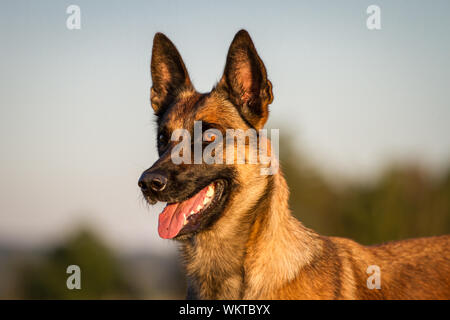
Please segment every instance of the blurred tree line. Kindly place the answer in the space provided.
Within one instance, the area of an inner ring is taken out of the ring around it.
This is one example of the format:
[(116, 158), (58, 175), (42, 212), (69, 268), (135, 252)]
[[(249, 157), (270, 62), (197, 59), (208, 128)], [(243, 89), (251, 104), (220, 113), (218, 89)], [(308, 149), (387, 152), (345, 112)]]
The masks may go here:
[[(41, 262), (30, 264), (23, 264), (18, 273), (19, 297), (27, 299), (96, 299), (119, 298), (132, 298), (137, 294), (128, 282), (113, 252), (108, 248), (104, 244), (93, 232), (86, 228), (81, 228), (76, 235), (47, 253)], [(71, 274), (66, 273), (68, 265), (78, 265), (81, 270), (81, 289), (68, 290), (66, 283), (67, 279)]]
[[(34, 254), (21, 254), (21, 258), (12, 265), (14, 277), (14, 288), (4, 293), (0, 292), (0, 298), (35, 299), (181, 299), (185, 298), (186, 282), (177, 256), (171, 255), (161, 255), (150, 252), (143, 253), (139, 252), (118, 252), (107, 246), (94, 230), (81, 225), (75, 232), (56, 247)], [(71, 265), (78, 265), (81, 271), (81, 289), (68, 289), (67, 280), (74, 273), (66, 273), (67, 268)]]
[(340, 187), (336, 187), (324, 178), (317, 169), (312, 166), (307, 159), (293, 150), (288, 141), (281, 141), (280, 152), (281, 168), (290, 188), (290, 207), (294, 215), (305, 225), (324, 235), (348, 237), (363, 244), (373, 244), (415, 237), (430, 236), (450, 233), (450, 169), (442, 177), (434, 177), (424, 169), (414, 165), (405, 164), (394, 166), (387, 170), (373, 183), (354, 182)]

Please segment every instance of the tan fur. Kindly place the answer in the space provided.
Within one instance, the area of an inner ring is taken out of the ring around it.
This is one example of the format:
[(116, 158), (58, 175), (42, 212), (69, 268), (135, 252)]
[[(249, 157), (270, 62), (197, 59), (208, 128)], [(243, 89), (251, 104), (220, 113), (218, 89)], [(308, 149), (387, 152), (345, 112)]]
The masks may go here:
[[(215, 225), (212, 229), (199, 234), (194, 240), (183, 244), (188, 275), (201, 283), (198, 294), (198, 298), (213, 299), (450, 299), (450, 236), (445, 236), (394, 242), (379, 246), (365, 247), (347, 239), (321, 236), (305, 227), (291, 215), (287, 205), (288, 189), (282, 174), (278, 173), (273, 178), (272, 194), (269, 199), (251, 213), (245, 211), (256, 202), (267, 184), (255, 185), (250, 189), (237, 194), (222, 218)], [(368, 289), (366, 283), (368, 276), (366, 270), (369, 265), (378, 265), (381, 269), (381, 289)], [(257, 217), (251, 222), (253, 213)], [(192, 261), (189, 256), (195, 257)]]

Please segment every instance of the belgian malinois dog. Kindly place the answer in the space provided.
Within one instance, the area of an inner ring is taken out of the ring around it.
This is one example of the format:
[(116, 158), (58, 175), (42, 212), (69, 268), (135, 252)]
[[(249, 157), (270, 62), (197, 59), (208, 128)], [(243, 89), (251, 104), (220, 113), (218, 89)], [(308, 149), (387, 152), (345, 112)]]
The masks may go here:
[[(178, 142), (171, 138), (174, 131), (180, 128), (192, 133), (195, 121), (202, 121), (203, 129), (214, 128), (220, 132), (230, 129), (262, 129), (268, 117), (268, 106), (273, 101), (272, 84), (268, 79), (265, 67), (248, 33), (242, 29), (235, 36), (229, 48), (223, 75), (215, 87), (208, 94), (198, 93), (194, 88), (180, 54), (172, 42), (163, 33), (157, 33), (154, 38), (151, 63), (152, 86), (151, 91), (151, 104), (157, 119), (157, 144), (159, 159), (140, 178), (138, 183), (146, 200), (152, 204), (159, 201), (168, 203), (159, 216), (159, 233), (161, 237), (178, 240), (188, 280), (188, 298), (195, 299), (450, 299), (450, 235), (401, 241), (374, 246), (363, 246), (349, 239), (323, 236), (307, 228), (291, 215), (288, 205), (289, 190), (281, 172), (270, 175), (262, 175), (260, 169), (267, 164), (191, 163), (175, 164), (171, 155)], [(214, 136), (203, 136), (202, 149), (214, 140)], [(246, 142), (245, 157), (254, 146)]]

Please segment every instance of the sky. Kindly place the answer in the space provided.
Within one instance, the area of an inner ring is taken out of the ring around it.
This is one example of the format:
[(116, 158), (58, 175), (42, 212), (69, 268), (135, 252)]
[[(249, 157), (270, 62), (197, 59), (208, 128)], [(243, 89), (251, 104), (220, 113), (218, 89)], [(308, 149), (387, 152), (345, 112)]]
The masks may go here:
[[(228, 47), (235, 33), (242, 28), (248, 30), (266, 66), (275, 95), (268, 127), (280, 129), (280, 136), (290, 136), (293, 146), (304, 153), (324, 172), (363, 179), (375, 175), (392, 161), (416, 161), (436, 171), (447, 169), (450, 163), (450, 40), (449, 1), (285, 1), (278, 3), (267, 1), (2, 1), (0, 5), (0, 177), (0, 242), (39, 246), (63, 238), (80, 224), (92, 225), (115, 247), (124, 250), (152, 250), (164, 252), (173, 250), (174, 243), (157, 238), (157, 214), (162, 206), (151, 208), (144, 203), (137, 185), (138, 176), (157, 159), (154, 118), (149, 102), (151, 46), (154, 32), (164, 32), (178, 47), (197, 90), (206, 93), (221, 77)], [(66, 28), (67, 6), (77, 4), (81, 10), (81, 30), (70, 30)], [(374, 4), (381, 8), (381, 30), (367, 30), (367, 7)]]

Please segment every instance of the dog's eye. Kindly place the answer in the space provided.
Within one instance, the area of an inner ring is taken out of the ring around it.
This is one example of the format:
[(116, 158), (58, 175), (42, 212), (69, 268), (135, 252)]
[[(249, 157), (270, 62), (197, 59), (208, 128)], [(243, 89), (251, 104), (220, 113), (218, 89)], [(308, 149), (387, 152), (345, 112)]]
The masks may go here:
[(211, 142), (215, 141), (216, 137), (216, 134), (212, 133), (214, 132), (205, 131), (203, 134), (203, 141), (207, 142)]
[(167, 141), (167, 140), (164, 134), (160, 134), (158, 138), (158, 142), (162, 145), (164, 145)]

